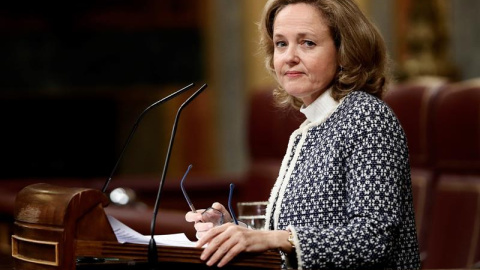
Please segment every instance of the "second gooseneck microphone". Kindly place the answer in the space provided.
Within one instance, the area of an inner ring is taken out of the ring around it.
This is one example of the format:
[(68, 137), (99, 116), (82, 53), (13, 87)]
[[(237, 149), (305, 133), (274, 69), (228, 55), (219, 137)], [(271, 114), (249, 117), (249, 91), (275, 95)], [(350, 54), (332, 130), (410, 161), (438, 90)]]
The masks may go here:
[(148, 248), (148, 261), (151, 266), (155, 267), (158, 263), (158, 256), (156, 242), (154, 238), (155, 233), (156, 219), (158, 212), (160, 197), (168, 167), (170, 157), (171, 153), (171, 149), (174, 141), (178, 122), (180, 114), (184, 107), (186, 106), (204, 90), (207, 86), (207, 84), (204, 84), (181, 105), (178, 110), (172, 128), (170, 140), (166, 155), (165, 162), (156, 199), (151, 222), (151, 237)]
[(145, 114), (153, 108), (173, 98), (189, 89), (195, 85), (192, 83), (183, 88), (156, 102), (152, 104), (143, 111), (139, 116), (134, 124), (130, 133), (123, 147), (119, 157), (110, 174), (102, 189), (102, 192), (105, 193), (108, 186), (123, 156), (127, 146), (131, 140), (140, 122), (143, 118)]

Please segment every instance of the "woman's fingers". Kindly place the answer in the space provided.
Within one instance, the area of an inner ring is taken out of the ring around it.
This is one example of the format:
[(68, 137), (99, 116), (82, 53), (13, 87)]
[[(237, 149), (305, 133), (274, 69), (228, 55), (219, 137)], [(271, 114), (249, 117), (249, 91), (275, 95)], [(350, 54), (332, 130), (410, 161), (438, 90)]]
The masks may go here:
[(208, 245), (202, 253), (200, 259), (207, 260), (206, 264), (210, 266), (218, 263), (219, 268), (220, 267), (226, 264), (242, 251), (245, 249), (244, 245), (240, 243), (239, 238), (242, 234), (235, 225), (231, 224), (222, 227), (221, 233), (219, 232), (213, 236), (209, 233), (208, 238), (213, 240), (208, 242)]
[(245, 249), (241, 248), (243, 247), (237, 244), (239, 243), (233, 242), (235, 243), (232, 243), (226, 254), (223, 257), (222, 256), (220, 261), (217, 265), (218, 267), (222, 267), (232, 260), (232, 259)]
[(185, 218), (187, 222), (198, 222), (202, 220), (202, 215), (201, 213), (205, 210), (201, 209), (194, 212), (191, 211), (186, 213)]
[(205, 232), (213, 228), (214, 227), (213, 223), (209, 222), (198, 222), (194, 224), (194, 227), (197, 232)]
[(212, 208), (216, 209), (223, 213), (224, 217), (224, 222), (231, 222), (232, 220), (232, 219), (229, 212), (221, 203), (216, 202), (212, 204)]
[(205, 248), (200, 257), (201, 260), (206, 260), (210, 258), (218, 249), (223, 242), (224, 242), (224, 238), (226, 237), (225, 233), (221, 233), (225, 230), (222, 229), (227, 225), (225, 225), (213, 229), (206, 233), (197, 243), (197, 247), (202, 246), (208, 243), (207, 247)]
[(229, 223), (224, 224), (220, 226), (215, 226), (214, 227), (212, 223), (202, 223), (205, 224), (210, 224), (210, 228), (206, 230), (203, 230), (205, 225), (202, 226), (198, 224), (195, 224), (197, 232), (201, 232), (200, 231), (197, 227), (201, 229), (205, 233), (200, 233), (199, 236), (201, 236), (198, 242), (197, 243), (197, 247), (201, 247), (208, 243), (211, 244), (210, 241), (219, 241), (215, 239), (215, 238), (224, 231), (226, 227), (231, 226), (231, 224)]

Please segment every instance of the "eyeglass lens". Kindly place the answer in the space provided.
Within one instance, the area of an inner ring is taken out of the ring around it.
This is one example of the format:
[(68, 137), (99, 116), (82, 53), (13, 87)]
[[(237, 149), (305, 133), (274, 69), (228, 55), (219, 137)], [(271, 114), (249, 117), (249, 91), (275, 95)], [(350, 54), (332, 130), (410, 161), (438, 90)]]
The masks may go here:
[(202, 214), (202, 218), (204, 222), (210, 222), (214, 224), (214, 226), (218, 226), (223, 224), (224, 220), (224, 217), (222, 212), (216, 209), (209, 207), (211, 208), (207, 208)]

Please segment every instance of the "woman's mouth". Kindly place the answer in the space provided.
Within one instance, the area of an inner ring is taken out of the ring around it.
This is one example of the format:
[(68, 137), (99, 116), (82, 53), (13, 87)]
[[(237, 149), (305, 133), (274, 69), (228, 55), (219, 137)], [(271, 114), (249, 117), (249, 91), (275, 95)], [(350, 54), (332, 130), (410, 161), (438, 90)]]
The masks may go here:
[(294, 78), (302, 76), (305, 73), (298, 71), (287, 71), (285, 74), (286, 77)]

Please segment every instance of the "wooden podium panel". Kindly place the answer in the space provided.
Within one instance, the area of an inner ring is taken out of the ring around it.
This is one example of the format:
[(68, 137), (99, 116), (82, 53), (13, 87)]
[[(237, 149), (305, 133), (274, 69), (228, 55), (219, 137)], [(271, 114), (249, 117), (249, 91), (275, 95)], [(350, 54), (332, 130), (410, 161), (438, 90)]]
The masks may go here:
[[(148, 267), (147, 260), (148, 246), (136, 244), (121, 244), (117, 242), (84, 241), (79, 240), (76, 245), (78, 258), (84, 256), (88, 258), (107, 258), (107, 263), (83, 263), (86, 266), (113, 264), (120, 265), (136, 265), (140, 267)], [(185, 266), (190, 265), (197, 267), (211, 268), (199, 259), (202, 249), (200, 248), (180, 247), (166, 246), (158, 246), (158, 262), (160, 266), (169, 265)], [(270, 251), (262, 253), (243, 253), (238, 256), (227, 266), (222, 268), (231, 269), (280, 269), (280, 260), (279, 253), (274, 251)], [(108, 260), (108, 258), (114, 258), (114, 260)]]
[[(151, 269), (147, 262), (148, 246), (137, 244), (124, 244), (118, 243), (103, 208), (109, 205), (109, 201), (105, 194), (98, 190), (83, 188), (69, 188), (40, 183), (28, 186), (21, 190), (16, 197), (15, 208), (14, 234), (12, 236), (12, 255), (16, 269), (28, 270), (59, 269), (66, 270), (83, 269)], [(200, 260), (201, 248), (158, 246), (158, 266), (162, 268), (178, 266), (201, 268), (209, 268), (204, 262)], [(224, 268), (229, 269), (279, 269), (281, 265), (280, 254), (274, 250), (262, 253), (242, 253)]]

